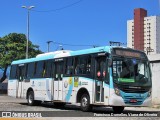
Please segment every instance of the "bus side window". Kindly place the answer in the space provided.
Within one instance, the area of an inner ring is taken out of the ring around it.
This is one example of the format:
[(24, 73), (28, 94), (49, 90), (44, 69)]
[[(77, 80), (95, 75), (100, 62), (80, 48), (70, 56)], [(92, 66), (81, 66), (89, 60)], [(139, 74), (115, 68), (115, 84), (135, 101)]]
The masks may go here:
[(37, 78), (42, 78), (43, 77), (44, 65), (44, 61), (39, 61), (35, 63), (35, 72), (34, 77)]
[(28, 63), (27, 68), (27, 77), (26, 75), (27, 79), (33, 78), (34, 73), (34, 69), (35, 63), (33, 61), (32, 63)]
[(18, 79), (19, 81), (23, 81), (24, 80), (25, 72), (24, 74), (25, 70), (25, 66), (23, 64), (22, 66), (18, 66)]
[(90, 74), (91, 72), (91, 56), (89, 56), (87, 60), (86, 70), (86, 74)]
[(46, 78), (48, 78), (52, 77), (51, 73), (52, 75), (52, 61), (51, 60), (47, 60), (46, 62), (45, 60), (45, 66), (43, 72), (44, 75), (42, 75)]
[(10, 79), (16, 79), (17, 77), (17, 65), (12, 65), (11, 68), (10, 75)]
[(74, 71), (75, 75), (78, 75), (79, 73), (79, 66), (78, 57), (76, 57), (75, 60), (74, 65), (75, 63), (75, 70)]
[(91, 58), (92, 57), (88, 56), (84, 55), (86, 56), (80, 56), (75, 58), (75, 74), (78, 75), (78, 74), (83, 75), (89, 75), (91, 71)]
[(67, 58), (66, 61), (66, 67), (65, 70), (66, 68), (65, 73), (68, 75), (72, 75), (73, 73), (73, 58), (71, 57), (69, 58)]
[(101, 58), (97, 58), (97, 63), (96, 67), (97, 65), (96, 70), (96, 74), (97, 78), (101, 79), (105, 79), (106, 77), (106, 69), (107, 71), (106, 63), (106, 57), (99, 57)]

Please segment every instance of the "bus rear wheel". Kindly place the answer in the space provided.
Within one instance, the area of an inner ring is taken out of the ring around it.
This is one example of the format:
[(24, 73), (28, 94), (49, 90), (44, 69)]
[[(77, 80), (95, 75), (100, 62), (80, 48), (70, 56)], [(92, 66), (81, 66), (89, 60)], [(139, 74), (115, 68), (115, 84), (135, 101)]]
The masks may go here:
[(124, 109), (124, 107), (122, 106), (114, 106), (112, 107), (114, 112), (117, 113), (122, 113)]
[(31, 90), (28, 94), (27, 99), (28, 105), (33, 106), (35, 103), (34, 96), (34, 92), (32, 91)]
[(92, 110), (92, 106), (90, 104), (90, 99), (88, 94), (83, 94), (81, 98), (81, 110), (85, 112), (90, 111)]

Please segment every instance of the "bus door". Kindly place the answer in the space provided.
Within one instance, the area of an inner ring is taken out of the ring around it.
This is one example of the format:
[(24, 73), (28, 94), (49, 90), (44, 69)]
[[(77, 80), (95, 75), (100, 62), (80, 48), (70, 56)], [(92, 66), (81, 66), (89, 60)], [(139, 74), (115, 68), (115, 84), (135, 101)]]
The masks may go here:
[(18, 98), (22, 98), (23, 97), (23, 93), (24, 81), (24, 76), (25, 68), (24, 64), (20, 64), (18, 67), (17, 72), (17, 86), (16, 91), (17, 89), (16, 96)]
[(64, 63), (63, 61), (57, 61), (59, 62), (55, 62), (54, 65), (54, 73), (55, 71), (54, 76), (54, 94), (53, 92), (54, 96), (54, 100), (62, 100), (63, 99), (62, 97), (63, 93), (62, 95), (63, 91), (63, 88), (62, 90), (63, 84), (62, 82), (63, 78), (63, 69), (64, 65), (63, 67)]
[(107, 89), (103, 89), (105, 88), (104, 85), (106, 81), (106, 71), (108, 74), (107, 70), (108, 72), (107, 67), (106, 56), (99, 56), (95, 57), (95, 103), (103, 103), (105, 102), (106, 104), (106, 101), (104, 101), (104, 94), (107, 94), (105, 93), (109, 94), (109, 88)]

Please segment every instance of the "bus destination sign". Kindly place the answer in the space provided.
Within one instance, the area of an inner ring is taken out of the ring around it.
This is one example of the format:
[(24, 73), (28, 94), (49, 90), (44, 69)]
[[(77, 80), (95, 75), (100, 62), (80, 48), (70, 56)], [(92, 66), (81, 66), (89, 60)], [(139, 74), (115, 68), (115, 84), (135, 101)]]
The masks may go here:
[(136, 52), (132, 51), (129, 51), (116, 49), (115, 52), (116, 55), (124, 56), (131, 57), (135, 57), (140, 58), (141, 57), (141, 53)]

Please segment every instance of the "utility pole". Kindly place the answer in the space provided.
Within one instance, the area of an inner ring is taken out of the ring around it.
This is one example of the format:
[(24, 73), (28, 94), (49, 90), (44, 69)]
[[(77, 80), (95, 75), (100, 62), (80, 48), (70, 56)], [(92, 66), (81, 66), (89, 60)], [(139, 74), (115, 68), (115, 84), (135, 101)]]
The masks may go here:
[(52, 41), (47, 41), (48, 47), (48, 53), (50, 49), (50, 46), (49, 46), (51, 42), (54, 42)]
[(148, 56), (150, 52), (154, 52), (154, 49), (150, 48), (152, 47), (147, 47), (146, 50)]
[(29, 35), (29, 29), (30, 25), (29, 27), (30, 23), (29, 25), (30, 21), (29, 22), (30, 18), (29, 20), (30, 16), (30, 10), (36, 6), (27, 6), (29, 7), (25, 6), (23, 6), (21, 7), (27, 9), (27, 38), (26, 51), (26, 59), (28, 59), (28, 49)]

